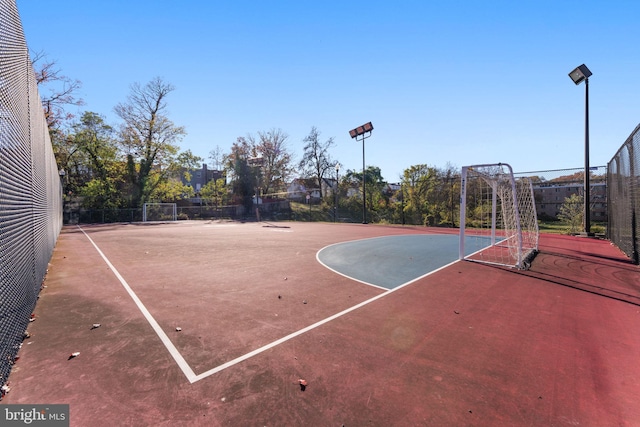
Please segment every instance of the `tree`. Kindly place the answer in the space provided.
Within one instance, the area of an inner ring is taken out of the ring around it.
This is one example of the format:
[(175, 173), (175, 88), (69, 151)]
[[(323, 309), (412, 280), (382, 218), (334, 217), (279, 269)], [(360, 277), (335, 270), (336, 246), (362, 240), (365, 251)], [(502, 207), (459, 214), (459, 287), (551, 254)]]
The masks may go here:
[[(418, 164), (405, 169), (402, 176), (401, 191), (401, 203), (404, 216), (410, 223), (428, 225), (442, 225), (455, 226), (455, 219), (459, 212), (457, 208), (459, 206), (460, 178), (458, 170), (448, 163), (445, 169), (440, 169), (423, 164)], [(470, 203), (467, 208), (471, 211), (477, 207)], [(474, 184), (470, 181), (469, 186)]]
[(83, 151), (79, 150), (72, 133), (61, 132), (51, 136), (52, 145), (57, 165), (59, 170), (64, 171), (64, 194), (70, 196), (77, 193), (91, 178), (88, 174), (89, 168), (89, 161), (86, 154)]
[(127, 170), (132, 192), (131, 197), (132, 206), (140, 206), (150, 200), (155, 189), (166, 180), (170, 165), (174, 162), (178, 149), (176, 144), (186, 133), (183, 127), (176, 126), (167, 116), (167, 109), (166, 98), (175, 89), (172, 85), (163, 81), (160, 77), (156, 77), (144, 86), (134, 83), (131, 87), (131, 92), (125, 103), (120, 103), (114, 109), (115, 113), (124, 121), (120, 131), (121, 144), (127, 155)]
[(230, 172), (231, 178), (231, 188), (234, 198), (233, 202), (243, 204), (247, 212), (251, 211), (252, 205), (252, 197), (257, 186), (256, 168), (249, 167), (249, 158), (257, 158), (255, 150), (250, 143), (245, 137), (238, 137), (231, 148), (231, 152), (226, 159), (227, 164), (226, 168)]
[(259, 185), (262, 189), (263, 194), (269, 194), (275, 191), (282, 191), (286, 187), (286, 183), (292, 171), (291, 166), (292, 157), (287, 148), (287, 143), (288, 135), (280, 129), (273, 129), (266, 132), (258, 132), (258, 141), (254, 143), (254, 150), (258, 157), (262, 158), (262, 165), (259, 172), (261, 175)]
[(165, 179), (160, 182), (151, 194), (150, 199), (175, 202), (179, 200), (190, 198), (195, 196), (195, 190), (190, 184), (192, 176), (191, 171), (199, 169), (203, 159), (198, 156), (193, 154), (190, 149), (179, 153), (167, 167), (165, 171)]
[(292, 171), (290, 166), (292, 157), (286, 146), (288, 135), (278, 128), (267, 132), (258, 132), (258, 140), (251, 133), (245, 137), (238, 137), (232, 147), (231, 152), (226, 158), (226, 168), (230, 173), (232, 191), (237, 202), (242, 198), (242, 203), (247, 209), (251, 209), (252, 203), (252, 196), (259, 190), (264, 194), (270, 194), (275, 191), (281, 191), (285, 189), (287, 180)]
[(441, 199), (443, 202), (440, 211), (443, 219), (450, 223), (451, 227), (455, 227), (456, 222), (455, 220), (456, 216), (459, 216), (459, 208), (457, 213), (455, 207), (459, 205), (459, 201), (461, 186), (461, 178), (457, 168), (449, 163), (447, 163), (445, 170), (440, 172), (442, 179), (442, 189), (440, 193), (442, 197)]
[(62, 126), (62, 123), (73, 118), (73, 115), (65, 111), (66, 106), (72, 105), (77, 106), (84, 105), (84, 101), (77, 97), (77, 93), (81, 86), (81, 82), (70, 78), (62, 74), (55, 61), (47, 60), (44, 52), (34, 52), (31, 59), (33, 65), (36, 81), (38, 86), (47, 124), (51, 132), (54, 133)]
[(431, 225), (446, 225), (455, 226), (455, 219), (456, 213), (455, 204), (459, 201), (460, 187), (460, 176), (456, 169), (448, 163), (445, 169), (431, 168), (432, 173), (426, 196), (427, 216), (425, 221)]
[(213, 168), (218, 171), (221, 171), (224, 166), (226, 156), (218, 145), (214, 149), (209, 152), (209, 158), (212, 162)]
[(202, 187), (201, 191), (200, 191), (202, 199), (207, 203), (211, 203), (215, 206), (223, 205), (227, 203), (228, 195), (224, 180), (223, 178), (218, 178), (210, 181)]
[(320, 191), (322, 196), (324, 197), (322, 182), (327, 171), (335, 166), (330, 157), (329, 153), (329, 149), (334, 143), (333, 136), (324, 142), (320, 142), (320, 133), (314, 125), (308, 135), (302, 140), (305, 144), (303, 157), (298, 166), (305, 176), (314, 178)]
[[(366, 198), (365, 202), (367, 206), (367, 210), (369, 214), (376, 213), (382, 208), (388, 207), (389, 195), (384, 192), (385, 183), (379, 167), (369, 166), (365, 170)], [(352, 186), (362, 186), (362, 172), (348, 170), (343, 178), (346, 182), (350, 182)], [(350, 210), (354, 210), (356, 204), (362, 206), (362, 193), (351, 197), (349, 201)]]
[(189, 185), (185, 185), (178, 176), (173, 175), (158, 182), (150, 196), (150, 199), (155, 200), (159, 200), (167, 202), (177, 202), (177, 201), (194, 197), (196, 191)]
[(176, 158), (174, 163), (171, 166), (176, 178), (180, 179), (184, 178), (187, 182), (191, 182), (191, 171), (196, 169), (200, 169), (200, 166), (204, 159), (192, 153), (191, 150), (186, 150), (186, 151), (179, 153)]
[[(226, 203), (227, 190), (226, 189), (226, 173), (222, 174), (225, 178), (214, 179), (205, 184), (201, 190), (201, 195), (204, 199), (213, 201), (215, 206)], [(226, 156), (218, 145), (214, 149), (209, 152), (209, 158), (215, 171), (221, 172), (226, 169), (225, 166), (225, 162)]]
[(566, 198), (560, 208), (560, 211), (558, 215), (559, 220), (569, 225), (569, 233), (575, 233), (579, 232), (583, 223), (584, 216), (583, 203), (583, 196), (579, 194), (573, 194)]
[(63, 75), (56, 65), (55, 61), (47, 60), (44, 52), (32, 52), (31, 61), (46, 121), (49, 129), (49, 133), (58, 168), (65, 171), (65, 193), (76, 193), (86, 182), (86, 177), (79, 172), (85, 170), (83, 153), (77, 153), (77, 148), (64, 125), (74, 117), (66, 111), (66, 107), (71, 105), (78, 106), (83, 105), (84, 101), (76, 95), (81, 86), (80, 81), (71, 79)]
[(70, 139), (75, 146), (75, 152), (84, 154), (87, 168), (83, 172), (91, 179), (83, 186), (82, 193), (85, 198), (85, 206), (104, 208), (117, 207), (118, 203), (117, 192), (117, 182), (120, 177), (116, 172), (117, 168), (117, 147), (113, 138), (113, 128), (106, 124), (103, 117), (96, 113), (86, 111), (82, 116), (79, 121), (72, 126), (74, 132)]
[(429, 206), (428, 197), (431, 189), (435, 182), (436, 172), (435, 168), (430, 167), (425, 164), (421, 164), (411, 166), (403, 172), (402, 183), (405, 194), (405, 200), (404, 209), (411, 223), (416, 224), (423, 224), (427, 221), (427, 217), (429, 213)]
[(204, 160), (203, 158), (194, 154), (189, 149), (179, 153), (176, 159), (175, 165), (183, 169), (190, 170), (199, 169), (201, 165)]

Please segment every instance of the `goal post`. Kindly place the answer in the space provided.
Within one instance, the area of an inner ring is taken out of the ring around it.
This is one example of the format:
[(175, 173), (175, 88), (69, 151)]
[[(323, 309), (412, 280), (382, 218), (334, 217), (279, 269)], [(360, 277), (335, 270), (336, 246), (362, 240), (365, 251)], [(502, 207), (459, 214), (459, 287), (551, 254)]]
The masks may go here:
[(460, 224), (460, 238), (459, 259), (462, 259), (523, 269), (526, 269), (537, 252), (539, 233), (532, 184), (528, 178), (515, 179), (510, 165), (503, 163), (467, 166), (462, 168), (461, 175)]
[(158, 221), (177, 221), (177, 203), (144, 203), (143, 208), (143, 222)]

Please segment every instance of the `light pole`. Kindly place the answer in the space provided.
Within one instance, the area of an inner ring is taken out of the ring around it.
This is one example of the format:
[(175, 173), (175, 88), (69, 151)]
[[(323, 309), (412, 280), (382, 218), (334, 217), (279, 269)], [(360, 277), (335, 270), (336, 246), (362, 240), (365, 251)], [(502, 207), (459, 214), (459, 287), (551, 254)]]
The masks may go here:
[(404, 185), (403, 181), (400, 181), (400, 195), (401, 207), (401, 211), (402, 225), (405, 225), (406, 221), (405, 222), (404, 202)]
[(585, 83), (585, 148), (584, 193), (584, 233), (589, 236), (590, 233), (590, 211), (589, 207), (590, 201), (590, 179), (589, 156), (589, 78), (592, 74), (590, 70), (583, 64), (582, 64), (569, 73), (569, 76), (576, 85), (579, 85), (583, 80)]
[(339, 185), (339, 174), (340, 164), (336, 163), (335, 167), (336, 175), (336, 183), (334, 195), (334, 222), (336, 222), (337, 218), (338, 195)]
[[(363, 199), (363, 219), (362, 223), (367, 225), (366, 216), (366, 195), (365, 162), (365, 144), (364, 140), (369, 137), (370, 137), (373, 129), (372, 123), (369, 122), (365, 124), (349, 131), (350, 136), (358, 141), (358, 140), (362, 141), (363, 165), (362, 169)], [(360, 139), (357, 137), (361, 137)]]

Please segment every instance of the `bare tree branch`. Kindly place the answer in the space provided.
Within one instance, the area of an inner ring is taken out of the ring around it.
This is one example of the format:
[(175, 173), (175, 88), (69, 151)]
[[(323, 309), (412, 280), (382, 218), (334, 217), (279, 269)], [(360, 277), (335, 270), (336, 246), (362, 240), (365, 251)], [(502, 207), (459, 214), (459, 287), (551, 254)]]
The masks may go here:
[(48, 126), (52, 130), (57, 128), (65, 121), (73, 118), (73, 114), (66, 111), (66, 107), (71, 105), (78, 106), (84, 105), (84, 101), (76, 96), (82, 85), (80, 81), (72, 79), (62, 74), (55, 61), (47, 60), (44, 52), (33, 52), (31, 60), (33, 65), (36, 81), (40, 90), (40, 95)]

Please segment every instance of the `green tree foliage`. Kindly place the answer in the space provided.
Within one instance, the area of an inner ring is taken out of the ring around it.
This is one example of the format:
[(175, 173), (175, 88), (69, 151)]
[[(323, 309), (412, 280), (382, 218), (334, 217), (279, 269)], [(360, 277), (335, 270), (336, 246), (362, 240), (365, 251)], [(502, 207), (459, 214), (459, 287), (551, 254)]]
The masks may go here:
[(584, 209), (583, 196), (578, 194), (573, 194), (566, 198), (560, 208), (560, 211), (558, 215), (558, 219), (569, 226), (569, 233), (578, 233), (581, 229), (584, 218)]
[(173, 179), (180, 181), (183, 179), (187, 182), (191, 182), (191, 171), (199, 168), (204, 159), (193, 154), (190, 149), (178, 154), (174, 162), (170, 165)]
[(72, 126), (73, 132), (69, 139), (73, 143), (77, 157), (81, 156), (86, 167), (82, 172), (88, 180), (81, 189), (80, 193), (84, 198), (84, 204), (89, 207), (110, 208), (118, 207), (120, 201), (118, 195), (118, 187), (122, 177), (121, 172), (122, 168), (118, 168), (117, 147), (113, 137), (113, 128), (106, 124), (103, 117), (93, 112), (85, 112), (77, 123)]
[[(367, 216), (366, 221), (377, 221), (382, 217), (388, 216), (386, 210), (389, 206), (389, 195), (384, 190), (386, 186), (379, 167), (372, 166), (368, 166), (364, 173), (365, 179), (366, 200)], [(350, 187), (360, 188), (359, 194), (353, 194), (344, 202), (348, 206), (350, 211), (356, 211), (358, 206), (362, 207), (362, 172), (348, 170), (345, 175), (344, 180)]]
[(127, 170), (131, 193), (131, 204), (138, 207), (152, 199), (157, 188), (166, 181), (178, 150), (177, 143), (186, 133), (183, 127), (176, 126), (166, 115), (167, 109), (166, 98), (175, 89), (172, 85), (165, 82), (160, 78), (156, 77), (144, 86), (134, 82), (126, 102), (118, 104), (114, 109), (116, 113), (123, 121), (120, 133), (122, 147), (127, 154)]
[(195, 196), (195, 192), (192, 186), (183, 184), (179, 178), (175, 176), (171, 176), (165, 179), (164, 179), (155, 186), (150, 198), (153, 200), (160, 200), (166, 202), (177, 202), (181, 200), (190, 198)]
[[(190, 151), (180, 152), (177, 144), (186, 133), (184, 128), (176, 125), (168, 118), (167, 99), (174, 87), (157, 76), (145, 85), (133, 84), (126, 100), (113, 109), (122, 121), (117, 133), (98, 113), (85, 112), (80, 119), (70, 125), (62, 126), (71, 116), (64, 111), (64, 106), (82, 104), (75, 96), (80, 83), (60, 75), (53, 62), (42, 63), (36, 74), (39, 84), (57, 83), (56, 89), (43, 102), (50, 125), (55, 154), (60, 168), (65, 170), (65, 191), (68, 196), (82, 195), (85, 206), (95, 208), (138, 207), (147, 201), (177, 201), (194, 196), (194, 188), (182, 182), (190, 182), (190, 172), (200, 167), (203, 160)], [(200, 194), (207, 205), (243, 204), (249, 212), (252, 207), (254, 194), (267, 195), (286, 191), (291, 178), (297, 171), (307, 188), (319, 188), (323, 193), (328, 189), (322, 182), (328, 177), (333, 178), (334, 161), (329, 152), (334, 143), (333, 137), (322, 141), (319, 130), (314, 126), (303, 140), (305, 145), (302, 160), (292, 167), (293, 157), (287, 146), (289, 136), (279, 128), (237, 138), (227, 155), (218, 147), (209, 154), (217, 171), (224, 170), (226, 178), (209, 181), (201, 188)], [(360, 219), (362, 208), (362, 181), (366, 182), (367, 222), (406, 222), (414, 224), (455, 225), (457, 216), (460, 181), (459, 173), (449, 165), (443, 170), (419, 163), (403, 171), (399, 190), (388, 185), (383, 178), (380, 168), (370, 165), (364, 173), (348, 170), (342, 175), (335, 194), (322, 194), (324, 209), (331, 209), (332, 218), (334, 202), (340, 206), (339, 217)], [(468, 206), (471, 211), (482, 207)]]
[(432, 194), (436, 181), (436, 170), (424, 164), (420, 164), (412, 166), (404, 171), (402, 179), (403, 190), (405, 195), (405, 203), (404, 207), (405, 215), (412, 224), (425, 224), (430, 211), (430, 206), (429, 199)]
[(212, 180), (203, 186), (200, 192), (202, 198), (207, 205), (220, 206), (226, 205), (229, 201), (229, 195), (227, 187), (224, 179), (221, 178), (216, 180)]
[(177, 202), (181, 200), (190, 198), (195, 196), (195, 191), (193, 187), (188, 184), (191, 180), (191, 171), (198, 168), (203, 160), (202, 158), (193, 154), (189, 149), (178, 154), (171, 163), (167, 166), (164, 178), (154, 189), (150, 196), (151, 200), (158, 200), (166, 202)]
[(191, 152), (191, 150), (186, 150), (178, 154), (173, 165), (182, 170), (193, 170), (199, 168), (204, 160), (203, 158), (196, 155)]
[(56, 132), (52, 139), (52, 145), (59, 170), (64, 172), (64, 182), (63, 189), (66, 197), (73, 197), (77, 195), (81, 189), (91, 178), (88, 174), (88, 159), (85, 153), (79, 151), (71, 134)]
[(449, 165), (444, 169), (440, 169), (423, 164), (418, 164), (405, 169), (402, 176), (400, 201), (402, 206), (402, 216), (407, 223), (437, 226), (443, 225), (454, 226), (458, 215), (458, 207), (460, 187), (460, 178), (458, 172), (453, 166)]
[(456, 218), (460, 216), (458, 207), (460, 195), (460, 178), (456, 169), (448, 163), (444, 169), (436, 169), (436, 181), (433, 194), (433, 207), (431, 211), (431, 216), (427, 220), (433, 225), (448, 225), (453, 226), (457, 223)]
[(138, 206), (146, 200), (177, 201), (194, 195), (193, 188), (182, 183), (183, 178), (189, 181), (188, 171), (197, 168), (202, 159), (188, 150), (178, 154), (178, 147), (173, 144), (184, 132), (182, 128), (175, 127), (162, 113), (165, 107), (164, 98), (172, 88), (159, 80), (154, 80), (144, 88), (134, 84), (133, 94), (126, 105), (122, 104), (118, 107), (122, 117), (127, 117), (119, 135), (107, 124), (102, 116), (92, 112), (85, 112), (78, 121), (72, 124), (68, 131), (55, 133), (64, 136), (64, 140), (58, 137), (55, 146), (58, 163), (65, 172), (65, 193), (70, 197), (77, 195), (82, 196), (83, 206), (98, 209)]

